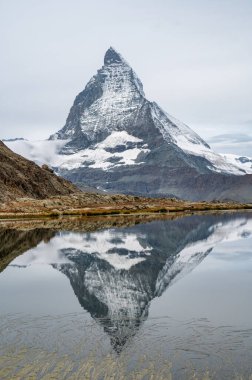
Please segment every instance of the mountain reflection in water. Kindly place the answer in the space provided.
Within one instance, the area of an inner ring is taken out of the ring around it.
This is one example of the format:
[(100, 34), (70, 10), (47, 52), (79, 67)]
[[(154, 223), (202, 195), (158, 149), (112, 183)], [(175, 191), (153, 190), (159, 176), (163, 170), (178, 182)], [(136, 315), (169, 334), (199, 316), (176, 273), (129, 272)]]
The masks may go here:
[[(125, 228), (121, 227), (93, 232), (81, 232), (81, 228), (76, 232), (58, 232), (48, 229), (37, 229), (28, 231), (6, 230), (0, 230), (0, 237), (3, 244), (0, 251), (1, 257), (9, 257), (10, 253), (17, 256), (10, 265), (22, 268), (36, 264), (45, 264), (50, 265), (68, 277), (74, 292), (80, 304), (103, 328), (110, 338), (111, 345), (115, 351), (119, 353), (135, 334), (148, 316), (148, 311), (151, 301), (156, 297), (160, 297), (166, 289), (192, 271), (212, 250), (219, 243), (247, 238), (252, 235), (252, 214), (233, 214), (193, 216), (171, 220), (154, 221), (146, 224), (140, 224)], [(38, 245), (35, 249), (28, 249)]]

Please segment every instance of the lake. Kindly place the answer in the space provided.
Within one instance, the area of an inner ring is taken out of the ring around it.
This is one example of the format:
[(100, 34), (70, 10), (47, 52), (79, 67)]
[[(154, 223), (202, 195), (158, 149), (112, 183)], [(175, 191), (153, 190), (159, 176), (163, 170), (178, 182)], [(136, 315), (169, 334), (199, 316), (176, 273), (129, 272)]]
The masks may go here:
[(61, 222), (19, 221), (0, 224), (0, 256), (1, 260), (0, 287), (1, 300), (0, 379), (7, 379), (177, 379), (251, 379), (252, 369), (252, 212), (230, 213), (196, 215), (173, 217), (160, 216), (160, 218), (116, 217)]

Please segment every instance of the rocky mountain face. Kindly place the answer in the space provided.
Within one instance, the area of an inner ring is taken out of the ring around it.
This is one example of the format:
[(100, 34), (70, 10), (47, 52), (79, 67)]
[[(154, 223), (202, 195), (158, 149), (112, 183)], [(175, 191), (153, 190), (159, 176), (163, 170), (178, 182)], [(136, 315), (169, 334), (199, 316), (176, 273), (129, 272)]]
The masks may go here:
[(57, 171), (66, 178), (74, 182), (104, 189), (113, 192), (131, 193), (145, 195), (174, 195), (182, 198), (194, 200), (230, 199), (241, 201), (252, 201), (252, 175), (247, 175), (245, 169), (240, 168), (239, 164), (231, 163), (224, 157), (212, 151), (208, 144), (188, 127), (163, 111), (155, 102), (151, 102), (146, 99), (141, 82), (128, 63), (113, 48), (109, 48), (104, 57), (104, 65), (88, 83), (85, 88), (76, 98), (68, 116), (65, 126), (59, 131), (50, 137), (51, 140), (66, 141), (56, 161)]
[(72, 184), (66, 180), (55, 175), (49, 167), (45, 165), (41, 168), (33, 162), (22, 157), (13, 152), (0, 141), (0, 202), (24, 197), (39, 198), (46, 198), (55, 195), (68, 195), (79, 190)]

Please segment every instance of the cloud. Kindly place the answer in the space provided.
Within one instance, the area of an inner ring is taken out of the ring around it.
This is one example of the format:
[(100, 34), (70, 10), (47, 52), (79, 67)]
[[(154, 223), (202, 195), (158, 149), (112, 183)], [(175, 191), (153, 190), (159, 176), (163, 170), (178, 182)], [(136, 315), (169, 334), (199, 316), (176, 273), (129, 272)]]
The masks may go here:
[(241, 143), (245, 142), (247, 143), (252, 141), (252, 136), (242, 133), (233, 133), (231, 134), (223, 134), (215, 136), (211, 137), (213, 138), (208, 139), (209, 143)]
[(36, 141), (18, 140), (16, 141), (5, 141), (5, 144), (12, 150), (16, 153), (28, 159), (33, 161), (39, 165), (46, 163), (50, 166), (56, 166), (59, 164), (58, 159), (58, 154), (62, 147), (66, 144), (67, 140), (42, 140)]
[(243, 156), (247, 156), (252, 157), (252, 135), (243, 133), (232, 133), (228, 134), (224, 134), (218, 135), (212, 137), (207, 140), (210, 145), (216, 152), (223, 153), (231, 153)]

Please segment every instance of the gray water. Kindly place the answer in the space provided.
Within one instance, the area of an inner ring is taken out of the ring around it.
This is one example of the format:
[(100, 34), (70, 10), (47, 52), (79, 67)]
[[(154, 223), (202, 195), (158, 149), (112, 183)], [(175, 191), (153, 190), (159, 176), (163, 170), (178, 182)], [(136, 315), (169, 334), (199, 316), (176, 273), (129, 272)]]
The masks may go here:
[(72, 231), (47, 228), (46, 224), (41, 228), (25, 229), (15, 228), (15, 224), (8, 228), (0, 227), (1, 257), (12, 255), (8, 264), (2, 265), (0, 276), (1, 309), (0, 324), (1, 333), (0, 348), (0, 379), (7, 379), (180, 379), (250, 379), (252, 374), (252, 214), (247, 212), (216, 215), (189, 216), (172, 220), (160, 220), (123, 227), (116, 227), (116, 217), (113, 223), (115, 227), (85, 233), (85, 221)]

